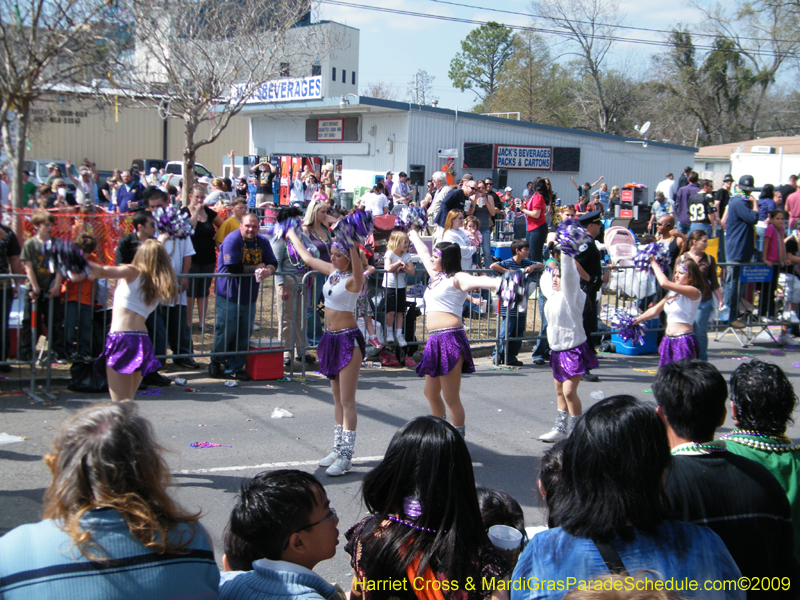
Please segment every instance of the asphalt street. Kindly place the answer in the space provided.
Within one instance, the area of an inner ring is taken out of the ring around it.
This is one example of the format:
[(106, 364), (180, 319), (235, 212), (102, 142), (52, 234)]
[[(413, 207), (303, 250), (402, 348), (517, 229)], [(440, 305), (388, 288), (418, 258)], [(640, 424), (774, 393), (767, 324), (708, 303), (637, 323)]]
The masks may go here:
[[(357, 398), (359, 418), (354, 469), (341, 478), (329, 478), (315, 462), (330, 451), (333, 432), (333, 404), (328, 380), (309, 371), (305, 380), (250, 382), (229, 389), (221, 381), (205, 379), (202, 373), (188, 373), (190, 392), (180, 385), (161, 389), (161, 394), (136, 396), (141, 411), (153, 424), (176, 482), (175, 496), (185, 508), (202, 510), (202, 522), (214, 540), (218, 563), (222, 562), (221, 536), (241, 480), (274, 468), (298, 468), (314, 474), (321, 480), (339, 516), (340, 545), (336, 557), (319, 565), (317, 571), (330, 581), (349, 586), (351, 575), (348, 556), (343, 550), (345, 531), (366, 514), (359, 496), (362, 476), (378, 463), (396, 429), (413, 417), (429, 413), (421, 382), (412, 369), (362, 369)], [(539, 459), (548, 446), (535, 438), (550, 429), (555, 416), (555, 395), (550, 367), (531, 365), (529, 348), (520, 355), (527, 365), (510, 370), (493, 367), (488, 356), (476, 358), (477, 373), (463, 377), (462, 397), (467, 413), (467, 439), (478, 484), (505, 490), (517, 499), (525, 511), (527, 525), (543, 525), (544, 518), (535, 486)], [(0, 395), (0, 432), (25, 437), (25, 441), (0, 447), (0, 536), (17, 525), (41, 519), (42, 497), (50, 478), (41, 457), (48, 451), (60, 423), (83, 407), (107, 399), (103, 396), (80, 395), (61, 390), (54, 403), (35, 405), (24, 395)], [(591, 393), (601, 391), (606, 395), (627, 394), (652, 401), (651, 384), (658, 360), (656, 355), (636, 356), (601, 354), (600, 382), (580, 384), (579, 392), (585, 408), (594, 403)], [(719, 342), (710, 341), (710, 359), (727, 377), (743, 361), (753, 357), (778, 363), (794, 381), (800, 373), (800, 350), (781, 350), (772, 342), (758, 342), (745, 349), (730, 335)], [(188, 444), (205, 441), (232, 446), (197, 449)], [(291, 412), (293, 418), (271, 419), (275, 407)], [(791, 426), (788, 435), (800, 438), (800, 425)], [(721, 434), (733, 427), (729, 417)]]

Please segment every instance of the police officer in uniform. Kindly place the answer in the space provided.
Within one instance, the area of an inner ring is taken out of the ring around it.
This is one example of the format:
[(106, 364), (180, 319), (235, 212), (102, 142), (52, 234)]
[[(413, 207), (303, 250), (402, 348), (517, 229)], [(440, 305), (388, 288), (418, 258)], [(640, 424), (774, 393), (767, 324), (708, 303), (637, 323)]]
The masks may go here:
[[(583, 324), (589, 346), (594, 351), (597, 341), (592, 335), (597, 331), (598, 313), (597, 295), (603, 285), (601, 255), (599, 250), (595, 244), (589, 244), (585, 250), (577, 255), (575, 259), (582, 269), (581, 276), (581, 288), (586, 294), (586, 300), (583, 313)], [(598, 210), (583, 215), (577, 220), (586, 229), (590, 236), (596, 240), (600, 237), (603, 229), (602, 222), (602, 211)], [(587, 372), (583, 380), (593, 382), (598, 381), (598, 376)]]

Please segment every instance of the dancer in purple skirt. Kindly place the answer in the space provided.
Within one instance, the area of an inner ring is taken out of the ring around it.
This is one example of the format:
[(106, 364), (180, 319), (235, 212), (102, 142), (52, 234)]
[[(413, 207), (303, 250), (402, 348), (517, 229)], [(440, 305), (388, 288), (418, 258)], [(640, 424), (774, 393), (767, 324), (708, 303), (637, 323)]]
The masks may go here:
[(465, 411), (460, 399), (461, 374), (475, 372), (470, 346), (462, 324), (462, 309), (469, 292), (483, 288), (498, 289), (501, 279), (484, 276), (476, 276), (461, 272), (461, 247), (454, 243), (442, 242), (436, 245), (431, 255), (417, 231), (411, 229), (409, 236), (430, 277), (430, 281), (424, 295), (426, 318), (429, 335), (421, 362), (416, 366), (417, 375), (425, 377), (424, 393), (429, 402), (432, 416), (446, 418), (446, 406), (450, 411), (450, 422), (461, 434), (465, 436)]
[(670, 281), (659, 266), (655, 258), (651, 259), (651, 266), (661, 287), (669, 293), (657, 304), (635, 319), (636, 324), (644, 322), (657, 316), (663, 311), (667, 313), (667, 325), (665, 334), (659, 347), (659, 367), (684, 359), (693, 359), (698, 357), (699, 347), (693, 328), (694, 321), (702, 299), (705, 282), (697, 263), (690, 258), (683, 256), (676, 261), (674, 280)]
[(350, 470), (355, 443), (357, 419), (356, 392), (360, 368), (365, 352), (365, 342), (356, 322), (355, 311), (358, 298), (365, 281), (358, 246), (353, 246), (346, 252), (335, 241), (331, 247), (331, 263), (313, 257), (295, 232), (290, 230), (287, 237), (306, 265), (327, 277), (323, 289), (325, 309), (325, 329), (317, 350), (321, 373), (329, 378), (334, 398), (334, 410), (335, 426), (333, 451), (318, 462), (329, 476), (340, 476)]
[(108, 381), (110, 396), (113, 401), (132, 400), (144, 376), (159, 369), (161, 365), (154, 355), (153, 349), (145, 324), (146, 319), (162, 301), (168, 301), (178, 296), (179, 292), (176, 275), (163, 245), (152, 238), (141, 244), (134, 256), (132, 263), (116, 266), (105, 266), (90, 262), (91, 272), (89, 277), (93, 279), (119, 279), (114, 296), (113, 315), (104, 350), (95, 363), (95, 368), (100, 374), (104, 371)]
[(548, 261), (540, 282), (540, 290), (547, 299), (544, 310), (547, 323), (547, 337), (551, 350), (550, 364), (552, 369), (557, 398), (558, 415), (553, 429), (538, 439), (547, 442), (555, 442), (567, 437), (583, 408), (577, 392), (578, 386), (584, 375), (590, 370), (599, 367), (597, 357), (587, 343), (587, 336), (582, 323), (586, 294), (580, 287), (581, 274), (586, 275), (575, 259), (564, 251), (561, 255), (561, 264), (553, 260)]

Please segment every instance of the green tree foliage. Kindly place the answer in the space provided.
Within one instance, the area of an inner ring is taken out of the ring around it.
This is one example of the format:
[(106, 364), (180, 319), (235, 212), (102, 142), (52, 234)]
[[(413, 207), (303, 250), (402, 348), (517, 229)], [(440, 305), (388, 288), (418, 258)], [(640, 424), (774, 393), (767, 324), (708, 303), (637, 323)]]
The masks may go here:
[(462, 91), (469, 89), (482, 101), (491, 98), (497, 90), (501, 71), (504, 65), (513, 53), (512, 33), (510, 29), (496, 22), (489, 22), (470, 32), (461, 43), (461, 51), (451, 61), (448, 75), (454, 87)]

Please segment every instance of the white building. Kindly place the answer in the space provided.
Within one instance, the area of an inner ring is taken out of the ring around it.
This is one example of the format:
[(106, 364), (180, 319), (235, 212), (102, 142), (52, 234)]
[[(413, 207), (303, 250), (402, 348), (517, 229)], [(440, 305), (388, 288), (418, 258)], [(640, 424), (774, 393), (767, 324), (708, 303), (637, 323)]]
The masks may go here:
[(725, 174), (730, 173), (737, 182), (742, 175), (752, 175), (758, 188), (769, 182), (776, 186), (786, 183), (790, 174), (800, 174), (800, 137), (771, 137), (741, 142), (704, 147), (695, 154), (695, 169), (702, 177), (714, 180), (716, 187), (720, 185)]
[(328, 160), (341, 160), (343, 189), (350, 191), (359, 186), (372, 186), (376, 177), (390, 171), (420, 172), (422, 181), (429, 179), (445, 162), (439, 155), (439, 149), (455, 149), (458, 154), (455, 164), (458, 176), (469, 171), (476, 179), (495, 175), (501, 185), (507, 172), (507, 182), (519, 198), (527, 182), (538, 176), (548, 176), (560, 197), (577, 201), (577, 193), (569, 179), (571, 175), (577, 183), (593, 182), (603, 176), (610, 187), (630, 182), (643, 183), (649, 187), (648, 199), (652, 200), (653, 191), (668, 171), (678, 173), (694, 159), (695, 148), (629, 138), (498, 118), (440, 108), (363, 97), (326, 95), (320, 98), (299, 101), (251, 102), (241, 114), (250, 117), (250, 152), (259, 155), (300, 155), (324, 157)]

